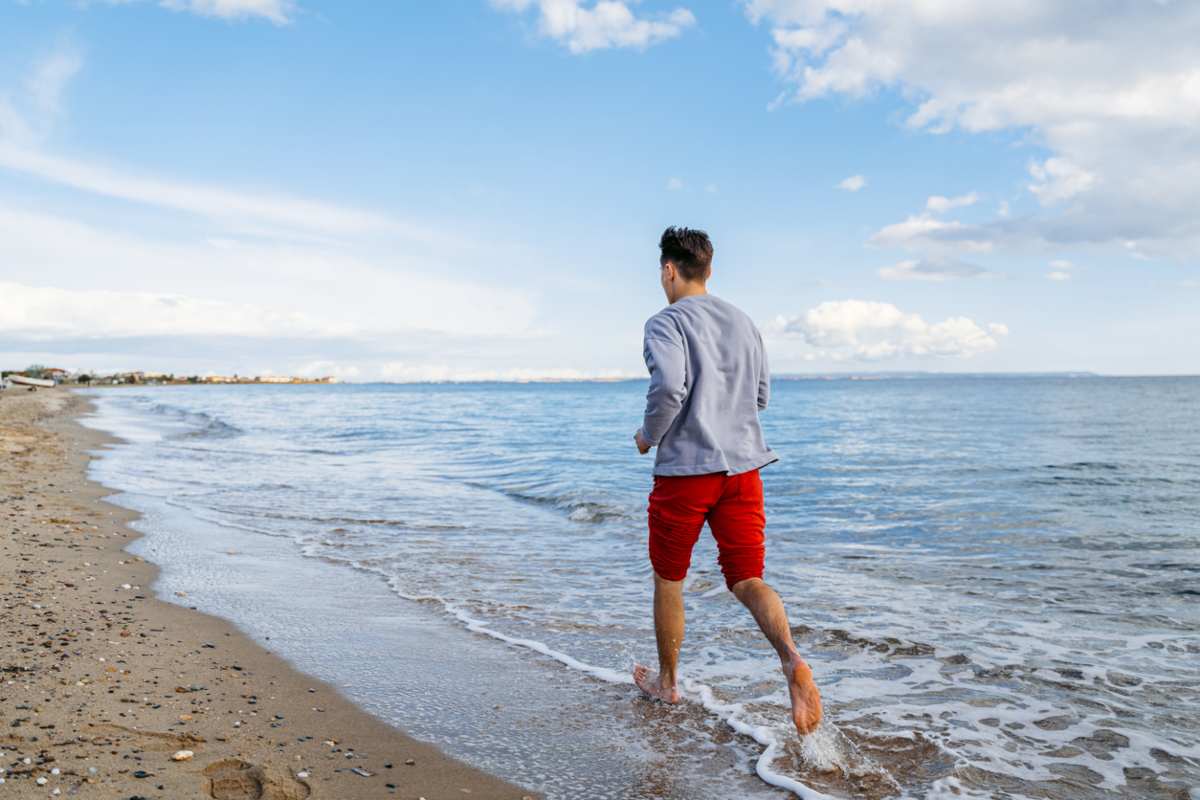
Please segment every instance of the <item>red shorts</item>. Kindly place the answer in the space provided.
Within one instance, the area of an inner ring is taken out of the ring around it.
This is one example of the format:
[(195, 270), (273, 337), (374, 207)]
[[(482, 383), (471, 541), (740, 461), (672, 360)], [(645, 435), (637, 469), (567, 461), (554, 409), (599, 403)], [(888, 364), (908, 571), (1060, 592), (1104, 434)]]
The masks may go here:
[(743, 580), (762, 577), (765, 551), (764, 542), (765, 517), (763, 507), (763, 489), (759, 472), (755, 470), (735, 475), (720, 473), (685, 476), (655, 476), (653, 489), (649, 497), (649, 557), (656, 574), (665, 580), (678, 581), (686, 576), (693, 548), (706, 520), (719, 548), (719, 563), (728, 588)]

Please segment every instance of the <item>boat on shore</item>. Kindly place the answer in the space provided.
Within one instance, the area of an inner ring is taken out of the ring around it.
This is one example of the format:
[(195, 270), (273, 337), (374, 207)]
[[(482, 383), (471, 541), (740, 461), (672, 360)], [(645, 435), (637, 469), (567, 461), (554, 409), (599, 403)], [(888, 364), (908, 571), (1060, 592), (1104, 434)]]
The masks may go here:
[(13, 384), (42, 388), (52, 388), (57, 384), (52, 380), (28, 377), (23, 375), (15, 375), (11, 374), (6, 377), (9, 382)]

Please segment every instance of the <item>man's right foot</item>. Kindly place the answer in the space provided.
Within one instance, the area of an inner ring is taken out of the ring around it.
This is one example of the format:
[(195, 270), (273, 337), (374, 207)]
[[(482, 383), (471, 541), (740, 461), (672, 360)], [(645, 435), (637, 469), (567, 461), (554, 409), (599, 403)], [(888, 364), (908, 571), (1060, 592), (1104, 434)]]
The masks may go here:
[(822, 708), (819, 692), (812, 677), (811, 669), (799, 656), (796, 656), (782, 669), (788, 681), (793, 723), (801, 735), (808, 735), (817, 729), (822, 717)]
[(635, 683), (648, 697), (672, 704), (680, 702), (680, 696), (676, 686), (662, 687), (660, 675), (639, 664), (635, 664), (632, 675)]

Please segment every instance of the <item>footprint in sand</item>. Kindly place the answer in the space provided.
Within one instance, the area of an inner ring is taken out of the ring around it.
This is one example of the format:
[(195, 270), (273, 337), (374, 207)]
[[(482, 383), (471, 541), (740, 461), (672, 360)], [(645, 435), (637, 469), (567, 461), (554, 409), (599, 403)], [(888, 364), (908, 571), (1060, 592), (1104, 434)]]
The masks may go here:
[(304, 800), (311, 794), (308, 786), (284, 774), (236, 759), (230, 758), (215, 762), (206, 767), (203, 772), (207, 779), (208, 795), (215, 800)]

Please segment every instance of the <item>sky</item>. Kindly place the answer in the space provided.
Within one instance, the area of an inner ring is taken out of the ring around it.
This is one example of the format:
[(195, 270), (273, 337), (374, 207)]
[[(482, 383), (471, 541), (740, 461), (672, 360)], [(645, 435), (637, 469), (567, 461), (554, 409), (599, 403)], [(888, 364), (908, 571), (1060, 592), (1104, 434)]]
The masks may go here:
[(606, 378), (642, 375), (641, 325), (665, 303), (659, 283), (657, 239), (667, 224), (703, 228), (716, 245), (710, 290), (745, 309), (762, 329), (776, 374), (916, 370), (967, 372), (1088, 371), (1115, 374), (1200, 374), (1200, 17), (1200, 4), (1178, 0), (1102, 1), (1085, 14), (1071, 0), (641, 0), (458, 0), (392, 3), (307, 0), (0, 0), (0, 366), (13, 370), (34, 363), (93, 371), (138, 369), (188, 374), (331, 375), (355, 381)]

